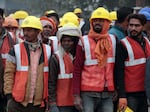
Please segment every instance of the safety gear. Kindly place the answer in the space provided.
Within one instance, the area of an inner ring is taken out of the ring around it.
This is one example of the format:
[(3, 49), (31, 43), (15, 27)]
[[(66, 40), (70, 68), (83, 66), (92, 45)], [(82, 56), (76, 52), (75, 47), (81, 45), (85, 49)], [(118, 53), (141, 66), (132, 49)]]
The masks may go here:
[[(73, 76), (72, 71), (71, 73), (67, 73), (67, 69), (65, 64), (64, 57), (62, 59), (61, 52), (62, 51), (58, 51), (56, 52), (55, 53), (55, 54), (58, 58), (59, 63), (60, 67), (60, 71), (58, 75), (57, 86), (57, 94), (56, 92), (57, 96), (56, 95), (57, 99), (56, 97), (57, 101), (57, 106), (64, 106), (73, 105), (73, 99), (72, 82), (71, 84)], [(71, 59), (71, 63), (73, 61), (71, 55), (69, 55)], [(72, 65), (73, 67), (73, 62)]]
[(54, 13), (56, 13), (56, 11), (54, 10), (48, 10), (50, 11), (46, 11), (45, 14), (46, 15)]
[(59, 28), (58, 32), (57, 33), (58, 40), (61, 40), (62, 36), (65, 35), (74, 36), (79, 37), (83, 34), (81, 34), (81, 30), (78, 28), (80, 27), (78, 27), (72, 23), (68, 23), (63, 26), (64, 27)]
[(150, 19), (150, 13), (149, 13), (145, 11), (140, 11), (139, 14), (143, 14), (145, 16), (147, 21), (149, 21)]
[[(15, 100), (15, 101), (20, 102), (24, 101), (25, 96), (26, 94), (26, 90), (28, 78), (29, 66), (28, 53), (27, 55), (26, 49), (24, 45), (24, 43), (20, 43), (22, 44), (18, 44), (14, 46), (16, 57), (17, 66), (16, 71), (15, 79), (13, 88), (12, 93), (12, 95)], [(44, 59), (43, 76), (43, 97), (42, 95), (43, 100), (42, 100), (43, 102), (41, 102), (41, 106), (43, 106), (44, 101), (45, 100), (49, 100), (47, 99), (48, 95), (48, 61), (47, 61), (49, 58), (51, 54), (51, 50), (49, 46), (44, 44), (43, 45)]]
[(80, 13), (82, 13), (82, 10), (79, 8), (75, 8), (74, 11), (75, 14)]
[(62, 20), (60, 24), (60, 26), (64, 26), (66, 24), (70, 22), (76, 25), (77, 26), (79, 26), (79, 20), (77, 16), (72, 12), (68, 12), (64, 14), (62, 18)]
[(29, 16), (27, 17), (23, 20), (23, 21), (21, 25), (21, 28), (27, 28), (25, 27), (33, 28), (37, 29), (42, 30), (42, 25), (40, 21), (41, 20), (34, 16)]
[(18, 24), (17, 20), (12, 17), (8, 16), (9, 17), (6, 17), (4, 22), (3, 25), (5, 27), (14, 27), (18, 28), (19, 27)]
[(115, 21), (116, 19), (117, 21), (117, 12), (116, 11), (112, 11), (111, 13), (110, 11), (110, 16), (111, 20)]
[[(110, 43), (112, 43), (112, 45), (109, 54), (108, 52), (107, 65), (106, 70), (103, 69), (98, 66), (98, 61), (95, 55), (94, 50), (96, 46), (95, 40), (92, 39), (87, 36), (83, 36), (81, 39), (82, 44), (84, 48), (85, 53), (85, 57), (84, 68), (82, 72), (81, 85), (81, 91), (97, 91), (99, 92), (104, 90), (105, 81), (106, 82), (107, 82), (106, 86), (107, 84), (108, 91), (114, 91), (114, 87), (113, 72), (115, 61), (115, 53), (116, 39), (113, 35), (109, 35), (108, 40), (109, 38)], [(104, 76), (108, 75), (107, 76), (107, 77)]]
[(104, 7), (100, 7), (98, 8), (92, 12), (92, 14), (90, 18), (90, 20), (98, 18), (110, 20), (108, 21), (111, 21), (110, 14), (107, 9), (103, 8)]
[(146, 7), (142, 8), (139, 12), (139, 13), (145, 11), (149, 13), (150, 13), (150, 7)]
[(29, 16), (28, 12), (21, 10), (17, 11), (14, 13), (14, 18), (17, 19), (23, 19), (27, 17), (28, 16)]
[[(150, 55), (150, 51), (147, 49), (150, 49), (149, 40), (145, 37), (144, 39), (146, 43), (145, 44), (145, 51), (148, 51), (145, 57), (145, 53), (144, 53), (142, 48), (136, 44), (135, 40), (129, 37), (122, 39), (121, 41), (127, 50), (128, 54), (128, 58), (125, 61), (125, 88), (126, 92), (132, 92), (143, 91), (145, 90), (144, 85), (145, 67), (146, 61), (146, 57), (149, 57)], [(136, 75), (132, 75), (130, 74), (135, 74), (136, 72)], [(135, 71), (139, 70), (138, 71), (138, 72)]]

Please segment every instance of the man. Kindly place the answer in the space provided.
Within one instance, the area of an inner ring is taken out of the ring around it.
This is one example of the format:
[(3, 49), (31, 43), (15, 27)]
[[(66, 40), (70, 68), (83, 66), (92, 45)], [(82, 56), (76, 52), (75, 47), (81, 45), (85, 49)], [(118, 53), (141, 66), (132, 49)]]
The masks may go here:
[(77, 26), (76, 26), (72, 23), (68, 23), (62, 27), (58, 30), (57, 36), (60, 42), (60, 46), (58, 50), (52, 57), (50, 60), (49, 68), (50, 68), (48, 88), (49, 86), (49, 98), (50, 108), (50, 112), (78, 112), (76, 108), (75, 108), (73, 103), (72, 84), (72, 80), (73, 64), (73, 60), (75, 56), (76, 48), (80, 35), (81, 37), (81, 32)]
[(118, 91), (119, 101), (119, 109), (122, 110), (126, 109), (127, 106), (133, 110), (135, 112), (148, 112), (147, 98), (146, 97), (144, 85), (145, 76), (145, 72), (146, 58), (150, 56), (150, 47), (149, 42), (147, 38), (143, 37), (142, 33), (146, 20), (145, 16), (141, 14), (133, 14), (129, 16), (128, 20), (129, 24), (128, 27), (129, 36), (121, 40), (121, 42), (117, 45), (116, 56), (115, 74), (116, 76), (116, 83)]
[(147, 20), (147, 22), (144, 27), (144, 31), (143, 32), (146, 37), (150, 40), (150, 8), (146, 7), (142, 8), (138, 13), (141, 14), (145, 15), (145, 16)]
[(12, 17), (8, 16), (9, 17), (5, 17), (5, 20), (3, 24), (3, 27), (7, 28), (6, 29), (12, 37), (12, 39), (13, 39), (15, 43), (19, 43), (24, 41), (22, 39), (17, 37), (17, 31), (19, 27), (17, 20)]
[(127, 23), (127, 18), (129, 14), (133, 13), (133, 9), (129, 7), (122, 7), (118, 10), (117, 11), (117, 20), (115, 21), (115, 25), (111, 27), (111, 30), (110, 28), (109, 33), (115, 35), (119, 41), (120, 40), (121, 40), (123, 37), (124, 39), (127, 34), (126, 29), (127, 31), (128, 21)]
[[(114, 89), (115, 91), (113, 76), (113, 72), (115, 60), (115, 54), (116, 38), (113, 36), (108, 34), (108, 30), (111, 22), (109, 13), (105, 8), (101, 7), (100, 7), (93, 11), (93, 12), (90, 18), (90, 25), (91, 27), (88, 36), (83, 36), (79, 42), (79, 43), (76, 50), (76, 55), (74, 63), (73, 81), (73, 85), (74, 103), (77, 109), (84, 112), (112, 112), (113, 110), (113, 104), (112, 100)], [(80, 97), (81, 94), (81, 99)]]
[[(5, 69), (5, 64), (7, 55), (10, 49), (14, 44), (14, 42), (12, 38), (6, 29), (2, 26), (4, 21), (4, 10), (0, 8), (0, 54), (2, 59), (1, 62), (2, 60), (1, 66), (3, 66), (3, 70)], [(4, 109), (6, 105), (6, 97), (5, 99), (2, 89), (3, 91), (3, 74), (4, 76), (3, 72), (0, 74), (1, 75), (0, 77), (2, 78), (0, 83), (2, 84), (1, 87), (2, 91), (1, 89), (0, 98), (0, 102), (1, 112), (4, 112)]]
[(43, 43), (46, 44), (50, 45), (52, 49), (52, 52), (56, 52), (58, 49), (58, 40), (56, 36), (52, 36), (56, 33), (56, 25), (54, 21), (55, 20), (53, 20), (50, 18), (45, 17), (41, 17), (40, 20), (42, 24), (43, 30), (40, 34), (40, 37)]
[(45, 104), (48, 99), (48, 61), (51, 54), (51, 50), (49, 46), (44, 44), (41, 44), (38, 38), (39, 33), (42, 29), (42, 25), (39, 19), (33, 16), (27, 16), (22, 23), (21, 28), (23, 28), (23, 32), (25, 37), (25, 41), (21, 43), (16, 45), (11, 49), (7, 58), (6, 67), (4, 75), (4, 91), (6, 96), (8, 100), (7, 107), (8, 112), (43, 112), (45, 111), (45, 107), (44, 102)]

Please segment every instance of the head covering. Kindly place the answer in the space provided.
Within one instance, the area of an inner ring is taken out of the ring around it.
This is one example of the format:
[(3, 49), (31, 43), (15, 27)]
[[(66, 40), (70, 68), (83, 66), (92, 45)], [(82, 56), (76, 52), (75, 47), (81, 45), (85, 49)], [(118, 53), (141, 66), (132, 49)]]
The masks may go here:
[(47, 25), (50, 25), (51, 26), (53, 31), (52, 31), (54, 35), (56, 31), (56, 26), (54, 20), (53, 20), (50, 18), (45, 17), (41, 17), (40, 20), (42, 24), (42, 28), (43, 27)]
[(83, 34), (81, 34), (81, 30), (78, 28), (80, 27), (78, 27), (72, 23), (68, 23), (63, 26), (64, 27), (59, 28), (58, 33), (57, 31), (57, 36), (60, 41), (62, 37), (64, 35), (74, 36), (79, 37)]

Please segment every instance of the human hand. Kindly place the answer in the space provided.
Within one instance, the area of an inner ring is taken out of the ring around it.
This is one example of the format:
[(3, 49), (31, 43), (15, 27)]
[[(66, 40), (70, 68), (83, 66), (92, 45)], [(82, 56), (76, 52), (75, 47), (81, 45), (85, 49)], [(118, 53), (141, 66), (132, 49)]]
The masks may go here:
[(125, 110), (127, 106), (127, 98), (119, 98), (119, 110)]
[(74, 98), (74, 104), (76, 108), (80, 111), (84, 110), (83, 109), (82, 102), (82, 100), (79, 95), (75, 95)]

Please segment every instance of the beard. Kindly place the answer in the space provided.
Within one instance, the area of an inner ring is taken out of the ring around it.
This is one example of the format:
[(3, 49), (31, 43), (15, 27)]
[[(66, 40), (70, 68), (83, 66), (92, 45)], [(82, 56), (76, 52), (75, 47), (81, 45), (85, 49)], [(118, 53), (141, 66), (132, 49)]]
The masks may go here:
[(134, 30), (129, 32), (130, 33), (130, 37), (135, 38), (137, 38), (140, 34), (141, 36), (141, 32), (138, 32)]
[(102, 30), (102, 26), (98, 24), (97, 23), (94, 27), (93, 25), (93, 29), (96, 33), (100, 33)]

